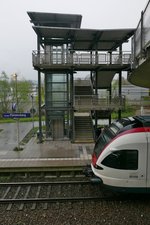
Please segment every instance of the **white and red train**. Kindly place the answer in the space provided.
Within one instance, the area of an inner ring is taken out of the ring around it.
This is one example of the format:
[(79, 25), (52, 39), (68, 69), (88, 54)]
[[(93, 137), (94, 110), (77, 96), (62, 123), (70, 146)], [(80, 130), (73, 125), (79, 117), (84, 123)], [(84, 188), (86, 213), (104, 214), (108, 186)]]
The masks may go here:
[(92, 157), (92, 161), (91, 165), (93, 173), (99, 178), (104, 185), (108, 186), (112, 189), (117, 191), (126, 192), (150, 192), (150, 116), (133, 116), (135, 117), (124, 118), (116, 121), (102, 131), (95, 145)]

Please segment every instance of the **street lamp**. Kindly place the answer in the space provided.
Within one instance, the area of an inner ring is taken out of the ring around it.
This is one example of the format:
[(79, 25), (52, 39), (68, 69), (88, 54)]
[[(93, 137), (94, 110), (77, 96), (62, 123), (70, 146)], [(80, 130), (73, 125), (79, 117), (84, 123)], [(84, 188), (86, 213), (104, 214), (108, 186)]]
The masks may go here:
[[(16, 112), (20, 111), (18, 109), (18, 89), (17, 74), (15, 73), (14, 72), (13, 77), (15, 81), (15, 90), (16, 94), (15, 92), (16, 102)], [(19, 128), (19, 118), (16, 118), (17, 130), (17, 143), (18, 147), (17, 145), (17, 150), (20, 150), (20, 143)]]

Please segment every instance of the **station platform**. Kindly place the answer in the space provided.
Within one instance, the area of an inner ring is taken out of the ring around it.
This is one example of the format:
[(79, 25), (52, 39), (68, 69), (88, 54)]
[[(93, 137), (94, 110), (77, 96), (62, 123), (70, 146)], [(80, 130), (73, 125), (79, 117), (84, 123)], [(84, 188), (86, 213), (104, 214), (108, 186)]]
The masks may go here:
[(87, 144), (74, 144), (67, 140), (60, 141), (56, 141), (46, 140), (42, 143), (38, 143), (37, 137), (33, 137), (27, 144), (23, 146), (23, 150), (19, 151), (14, 151), (14, 148), (12, 144), (12, 149), (6, 150), (0, 150), (0, 171), (6, 172), (11, 171), (18, 171), (16, 170), (25, 171), (31, 171), (50, 170), (58, 168), (68, 168), (83, 167), (90, 164), (91, 160), (91, 155), (93, 148), (94, 144), (93, 143)]

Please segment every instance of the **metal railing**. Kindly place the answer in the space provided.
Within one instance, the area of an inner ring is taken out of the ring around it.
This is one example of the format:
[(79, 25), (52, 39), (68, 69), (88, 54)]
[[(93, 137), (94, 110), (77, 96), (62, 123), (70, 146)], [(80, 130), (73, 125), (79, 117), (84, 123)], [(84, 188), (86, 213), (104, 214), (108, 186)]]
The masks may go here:
[(110, 100), (109, 98), (99, 98), (95, 95), (75, 95), (74, 108), (78, 110), (84, 111), (95, 110), (115, 110), (122, 109), (124, 106), (124, 98), (122, 97), (116, 97)]
[[(142, 11), (140, 20), (136, 29), (134, 36), (134, 40), (132, 49), (135, 51), (133, 53), (135, 64), (137, 59), (145, 58), (145, 53), (146, 49), (150, 46), (150, 2), (149, 0), (144, 11)], [(135, 65), (136, 67), (136, 64)]]
[(45, 52), (41, 51), (40, 53), (34, 50), (32, 54), (33, 66), (37, 66), (60, 65), (81, 65), (86, 64), (86, 65), (109, 64), (131, 64), (132, 61), (131, 54), (130, 52), (122, 52), (122, 54), (118, 53), (120, 52), (106, 53), (102, 53), (94, 54), (94, 55), (89, 52), (85, 52), (81, 53), (77, 52), (73, 53), (64, 51), (65, 52)]

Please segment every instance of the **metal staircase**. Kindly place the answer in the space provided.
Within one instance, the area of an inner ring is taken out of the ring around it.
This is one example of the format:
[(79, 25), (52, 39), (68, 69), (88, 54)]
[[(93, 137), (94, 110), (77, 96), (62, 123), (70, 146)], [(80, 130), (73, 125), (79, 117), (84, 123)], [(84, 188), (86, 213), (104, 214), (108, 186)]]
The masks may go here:
[(77, 113), (74, 118), (75, 128), (75, 140), (76, 144), (78, 142), (82, 143), (87, 142), (85, 143), (90, 142), (90, 143), (94, 141), (94, 132), (92, 120), (91, 116), (87, 113)]
[[(84, 108), (80, 107), (80, 111), (74, 113), (74, 142), (84, 143), (85, 142), (94, 142), (94, 133), (93, 124), (90, 112), (87, 110), (86, 112)], [(77, 80), (75, 83), (75, 98), (83, 97), (86, 99), (84, 99), (85, 101), (90, 98), (93, 94), (93, 89), (90, 80)], [(75, 100), (76, 102), (76, 99)]]

